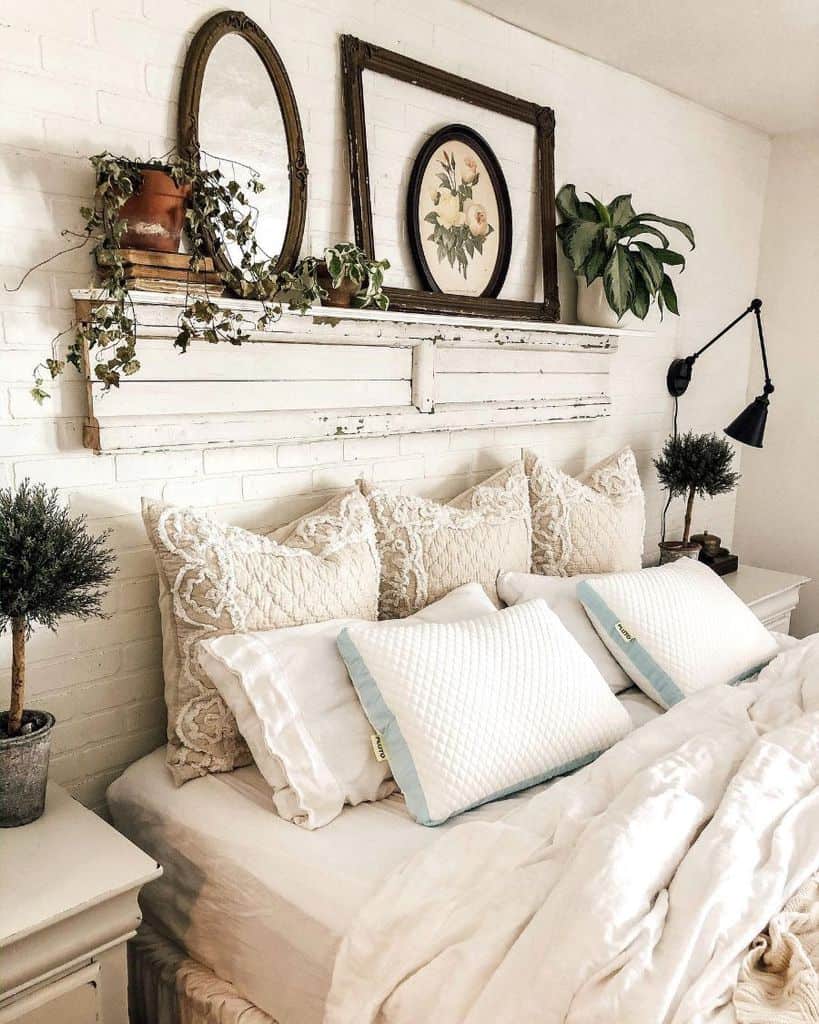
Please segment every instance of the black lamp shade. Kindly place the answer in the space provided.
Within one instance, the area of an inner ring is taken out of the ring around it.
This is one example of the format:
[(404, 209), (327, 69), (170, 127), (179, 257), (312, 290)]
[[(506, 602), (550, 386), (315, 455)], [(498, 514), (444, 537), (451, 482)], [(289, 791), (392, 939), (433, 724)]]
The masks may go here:
[(768, 396), (764, 394), (755, 398), (725, 429), (725, 433), (731, 438), (741, 443), (762, 449), (769, 404)]

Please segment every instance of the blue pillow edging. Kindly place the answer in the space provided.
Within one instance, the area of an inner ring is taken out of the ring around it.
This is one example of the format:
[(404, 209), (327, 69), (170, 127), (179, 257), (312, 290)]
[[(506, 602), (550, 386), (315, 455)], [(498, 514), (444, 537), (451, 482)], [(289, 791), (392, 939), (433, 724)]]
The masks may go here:
[(439, 819), (431, 819), (425, 796), (412, 755), (395, 717), (350, 635), (349, 628), (344, 628), (337, 638), (337, 646), (344, 661), (369, 721), (379, 734), (394, 777), (404, 795), (408, 808), (418, 823), (430, 827), (438, 826), (458, 815), (577, 770), (597, 759), (604, 751), (596, 750), (486, 796)]
[(604, 600), (594, 589), (588, 580), (583, 580), (577, 584), (577, 596), (594, 622), (598, 623), (612, 642), (623, 654), (628, 662), (646, 679), (659, 697), (670, 707), (684, 699), (685, 695), (675, 682), (658, 664), (651, 655), (636, 639), (626, 640), (617, 627), (621, 621)]
[(349, 629), (345, 627), (337, 637), (337, 645), (369, 721), (380, 737), (393, 775), (403, 793), (409, 809), (418, 822), (425, 825), (437, 824), (431, 821), (425, 796), (414, 761), (394, 714), (386, 703), (380, 690), (350, 635)]

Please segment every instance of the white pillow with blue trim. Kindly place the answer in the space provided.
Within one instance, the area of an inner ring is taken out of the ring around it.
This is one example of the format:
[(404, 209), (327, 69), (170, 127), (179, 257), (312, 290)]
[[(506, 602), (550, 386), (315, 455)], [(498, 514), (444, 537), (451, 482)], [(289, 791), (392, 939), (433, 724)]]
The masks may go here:
[(773, 636), (718, 575), (699, 561), (683, 558), (675, 562), (638, 571), (609, 574), (583, 580), (577, 584), (577, 594), (600, 637), (634, 683), (659, 704), (667, 709), (689, 695), (712, 685), (738, 683), (756, 674), (779, 652)]
[(342, 630), (337, 643), (361, 701), (413, 817), (423, 825), (436, 825), (470, 808), (568, 772), (588, 763), (631, 729), (630, 717), (611, 692), (598, 670), (543, 600), (535, 600), (463, 623), (395, 625), (361, 623)]

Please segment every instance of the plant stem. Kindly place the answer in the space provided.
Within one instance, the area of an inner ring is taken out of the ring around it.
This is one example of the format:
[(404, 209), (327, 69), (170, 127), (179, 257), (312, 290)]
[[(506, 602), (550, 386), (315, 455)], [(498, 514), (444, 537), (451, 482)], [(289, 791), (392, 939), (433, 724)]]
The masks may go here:
[(689, 540), (691, 525), (693, 505), (696, 493), (696, 489), (692, 487), (689, 492), (687, 500), (684, 526), (683, 543), (687, 544)]
[(7, 736), (15, 736), (19, 733), (22, 723), (24, 704), (25, 672), (25, 623), (23, 618), (15, 617), (12, 621), (12, 663), (11, 696), (7, 727)]

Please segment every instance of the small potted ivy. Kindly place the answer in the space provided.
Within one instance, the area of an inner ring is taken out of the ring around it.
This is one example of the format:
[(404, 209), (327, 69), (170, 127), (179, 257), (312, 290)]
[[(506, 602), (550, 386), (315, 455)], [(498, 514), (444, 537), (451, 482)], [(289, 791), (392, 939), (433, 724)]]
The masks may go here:
[(563, 251), (570, 262), (578, 283), (577, 310), (579, 322), (589, 326), (616, 327), (627, 311), (644, 321), (654, 301), (662, 314), (665, 309), (678, 316), (678, 303), (673, 281), (665, 268), (678, 267), (681, 273), (685, 266), (685, 258), (670, 247), (669, 237), (657, 225), (670, 228), (680, 233), (694, 249), (695, 241), (691, 227), (683, 222), (648, 213), (636, 214), (629, 194), (619, 195), (607, 205), (589, 193), (590, 202), (578, 198), (574, 184), (567, 184), (557, 193), (556, 206), (563, 219), (556, 229)]
[(43, 814), (54, 715), (44, 710), (25, 707), (26, 667), (26, 643), (36, 622), (56, 631), (57, 622), (64, 616), (86, 619), (102, 615), (101, 601), (115, 572), (115, 556), (106, 544), (108, 533), (96, 537), (88, 531), (84, 515), (73, 519), (58, 500), (58, 492), (24, 480), (17, 489), (0, 489), (0, 634), (10, 628), (12, 639), (11, 693), (9, 711), (0, 713), (0, 828), (27, 824)]
[(712, 497), (733, 491), (740, 479), (740, 474), (732, 470), (734, 450), (728, 441), (714, 433), (697, 434), (689, 432), (667, 438), (660, 455), (654, 462), (661, 486), (668, 491), (669, 497), (684, 496), (686, 501), (682, 541), (661, 541), (660, 546), (662, 564), (684, 557), (699, 558), (701, 545), (691, 540), (691, 526), (695, 497)]
[(382, 311), (388, 309), (389, 301), (383, 290), (384, 273), (390, 265), (388, 260), (375, 261), (353, 243), (339, 243), (325, 249), (322, 259), (310, 256), (303, 259), (298, 263), (292, 275), (283, 275), (282, 285), (291, 289), (294, 295), (290, 307), (305, 310), (316, 303), (334, 307), (348, 308), (354, 305), (361, 309), (372, 306)]

